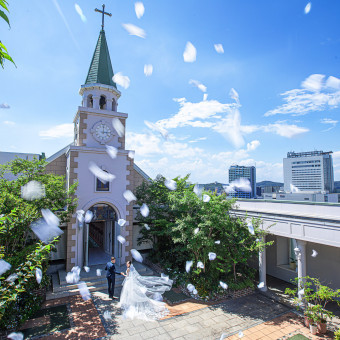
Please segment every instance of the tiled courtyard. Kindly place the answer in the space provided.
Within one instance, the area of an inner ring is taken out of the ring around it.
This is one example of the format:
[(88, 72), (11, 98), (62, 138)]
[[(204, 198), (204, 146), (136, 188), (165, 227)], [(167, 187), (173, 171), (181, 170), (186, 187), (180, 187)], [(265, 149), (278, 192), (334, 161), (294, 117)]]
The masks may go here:
[[(111, 301), (105, 293), (97, 292), (92, 294), (92, 300), (85, 301), (79, 296), (70, 297), (46, 302), (44, 307), (67, 305), (70, 311), (70, 322), (68, 328), (61, 330), (54, 329), (40, 339), (115, 339), (119, 340), (148, 339), (152, 340), (173, 339), (189, 340), (204, 339), (239, 339), (240, 335), (244, 339), (287, 339), (296, 334), (302, 334), (311, 339), (333, 339), (333, 333), (329, 331), (326, 335), (312, 336), (304, 325), (301, 317), (294, 313), (292, 309), (259, 293), (255, 293), (238, 299), (228, 300), (212, 305), (190, 301), (183, 302), (175, 306), (169, 306), (170, 317), (154, 322), (147, 322), (139, 320), (123, 320), (116, 301)], [(49, 319), (31, 320), (28, 326), (33, 327), (35, 323), (41, 327), (44, 323), (48, 325)], [(104, 311), (110, 311), (112, 320), (104, 320)]]

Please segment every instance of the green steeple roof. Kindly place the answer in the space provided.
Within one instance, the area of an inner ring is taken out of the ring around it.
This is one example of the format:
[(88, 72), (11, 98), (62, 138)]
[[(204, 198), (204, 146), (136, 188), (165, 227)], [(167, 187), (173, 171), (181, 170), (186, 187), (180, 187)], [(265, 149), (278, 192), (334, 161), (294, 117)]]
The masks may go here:
[(108, 48), (104, 30), (101, 30), (94, 53), (92, 59), (91, 63), (85, 83), (86, 84), (98, 83), (113, 86), (117, 88), (115, 83), (112, 81), (113, 74), (114, 76), (112, 67)]

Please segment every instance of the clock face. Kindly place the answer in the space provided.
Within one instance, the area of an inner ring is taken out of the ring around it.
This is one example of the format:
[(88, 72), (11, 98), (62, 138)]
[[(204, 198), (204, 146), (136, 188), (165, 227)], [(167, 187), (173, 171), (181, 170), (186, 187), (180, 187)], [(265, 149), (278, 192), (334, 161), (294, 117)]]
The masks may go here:
[(95, 135), (96, 139), (102, 143), (104, 143), (110, 139), (112, 135), (110, 127), (104, 123), (100, 123), (100, 124), (96, 126), (95, 131)]

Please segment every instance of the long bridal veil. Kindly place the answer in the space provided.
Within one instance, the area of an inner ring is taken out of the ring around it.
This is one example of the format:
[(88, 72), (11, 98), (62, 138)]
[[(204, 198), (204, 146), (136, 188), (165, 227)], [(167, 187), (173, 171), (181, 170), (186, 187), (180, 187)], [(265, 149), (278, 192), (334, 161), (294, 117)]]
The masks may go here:
[(169, 312), (165, 305), (165, 303), (161, 301), (163, 293), (171, 289), (173, 281), (167, 278), (151, 276), (141, 276), (134, 267), (135, 266), (131, 265), (129, 275), (125, 278), (120, 298), (119, 306), (124, 310), (123, 315), (124, 318), (134, 319), (136, 318), (146, 320), (155, 320), (166, 316)]

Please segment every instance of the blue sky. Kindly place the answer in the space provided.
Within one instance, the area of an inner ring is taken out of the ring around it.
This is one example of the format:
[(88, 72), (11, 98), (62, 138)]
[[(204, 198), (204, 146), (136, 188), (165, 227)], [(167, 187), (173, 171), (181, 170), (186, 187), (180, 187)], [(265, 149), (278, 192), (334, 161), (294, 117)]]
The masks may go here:
[[(118, 110), (129, 114), (126, 135), (127, 147), (136, 150), (135, 162), (152, 177), (160, 173), (168, 177), (191, 173), (191, 181), (202, 183), (216, 181), (226, 183), (230, 164), (257, 165), (257, 180), (282, 180), (282, 160), (288, 151), (307, 151), (317, 149), (334, 152), (335, 179), (340, 181), (339, 111), (340, 95), (340, 29), (338, 22), (340, 3), (336, 1), (312, 1), (309, 13), (305, 13), (306, 1), (299, 0), (273, 1), (234, 0), (206, 1), (194, 0), (176, 1), (143, 1), (145, 12), (141, 18), (137, 19), (133, 1), (106, 1), (106, 11), (113, 13), (111, 18), (105, 17), (105, 29), (114, 72), (130, 77), (129, 88), (118, 87), (122, 93)], [(0, 23), (1, 37), (16, 63), (17, 69), (8, 62), (0, 73), (0, 150), (52, 154), (72, 141), (72, 121), (81, 100), (78, 90), (85, 80), (100, 29), (101, 17), (93, 8), (101, 8), (102, 2), (80, 0), (76, 2), (65, 0), (35, 0), (28, 2), (9, 1), (11, 29)], [(146, 32), (145, 38), (129, 35), (121, 24), (134, 24)], [(183, 53), (189, 41), (197, 51), (195, 62), (184, 62)], [(145, 120), (168, 132), (168, 139), (164, 139), (158, 131), (147, 126)], [(152, 76), (144, 76), (144, 64), (153, 64)], [(83, 22), (74, 5), (79, 5), (87, 20)], [(222, 44), (225, 53), (217, 53), (213, 44)], [(204, 85), (200, 90), (191, 80)]]

